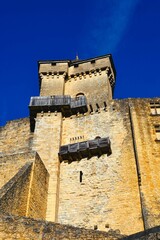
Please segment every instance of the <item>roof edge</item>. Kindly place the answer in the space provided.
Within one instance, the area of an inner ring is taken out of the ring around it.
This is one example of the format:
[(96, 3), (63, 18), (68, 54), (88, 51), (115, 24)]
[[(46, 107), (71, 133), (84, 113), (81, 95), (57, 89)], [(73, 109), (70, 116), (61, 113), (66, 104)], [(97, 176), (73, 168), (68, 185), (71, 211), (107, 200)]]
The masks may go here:
[(91, 61), (100, 59), (108, 57), (110, 58), (111, 64), (115, 77), (116, 79), (116, 71), (115, 66), (113, 60), (112, 54), (104, 54), (106, 55), (101, 55), (99, 56), (86, 59), (80, 60), (81, 59), (75, 60), (71, 60), (67, 59), (61, 60), (39, 60), (37, 61), (38, 65), (38, 69), (39, 69), (39, 65), (41, 64), (56, 63), (68, 63), (69, 66), (71, 66), (75, 64), (75, 63), (78, 64), (79, 64)]

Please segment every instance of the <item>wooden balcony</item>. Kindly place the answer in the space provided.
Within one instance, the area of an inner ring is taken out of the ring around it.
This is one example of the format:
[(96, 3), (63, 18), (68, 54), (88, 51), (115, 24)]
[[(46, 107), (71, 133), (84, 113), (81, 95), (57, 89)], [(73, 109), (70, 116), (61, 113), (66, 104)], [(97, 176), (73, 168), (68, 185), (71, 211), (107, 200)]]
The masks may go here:
[(34, 131), (36, 114), (42, 112), (49, 112), (47, 111), (54, 112), (62, 112), (62, 115), (66, 117), (79, 113), (84, 113), (88, 111), (87, 105), (87, 101), (85, 96), (80, 96), (75, 98), (71, 98), (69, 95), (65, 95), (61, 96), (51, 96), (47, 97), (43, 96), (37, 97), (31, 97), (30, 104), (29, 103), (30, 115), (30, 127), (32, 132)]
[(60, 161), (67, 160), (71, 162), (74, 161), (79, 160), (83, 158), (91, 158), (92, 156), (96, 156), (100, 157), (103, 154), (107, 154), (108, 157), (112, 152), (111, 149), (111, 145), (109, 137), (105, 138), (97, 138), (93, 140), (85, 141), (72, 144), (64, 145), (60, 147), (59, 154)]

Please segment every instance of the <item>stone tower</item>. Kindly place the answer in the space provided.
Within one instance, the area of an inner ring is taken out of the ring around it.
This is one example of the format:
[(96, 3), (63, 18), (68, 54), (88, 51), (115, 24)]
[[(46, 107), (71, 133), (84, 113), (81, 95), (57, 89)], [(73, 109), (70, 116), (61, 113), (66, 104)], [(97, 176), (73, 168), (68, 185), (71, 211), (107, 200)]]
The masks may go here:
[[(115, 76), (116, 74), (111, 55), (107, 55), (86, 60), (64, 61), (39, 61), (40, 97), (31, 97), (30, 106), (30, 111), (31, 131), (34, 132), (33, 149), (38, 152), (50, 175), (46, 219), (66, 224), (70, 224), (81, 227), (104, 230), (119, 228), (119, 223), (126, 225), (124, 219), (125, 211), (130, 212), (130, 217), (125, 221), (132, 223), (137, 230), (141, 230), (143, 226), (141, 218), (141, 214), (140, 199), (138, 193), (137, 175), (136, 168), (134, 161), (133, 142), (128, 140), (131, 138), (131, 132), (127, 116), (125, 104), (117, 102), (116, 105), (112, 99), (115, 82)], [(125, 173), (131, 177), (129, 181)], [(131, 196), (135, 198), (133, 203)], [(120, 108), (119, 112), (115, 111)]]
[[(31, 97), (29, 106), (30, 114), (29, 118), (20, 119), (8, 122), (4, 127), (0, 127), (0, 211), (0, 216), (2, 227), (7, 237), (8, 229), (13, 234), (12, 229), (16, 228), (15, 236), (26, 235), (26, 239), (34, 239), (43, 238), (46, 233), (49, 240), (51, 232), (54, 239), (62, 238), (71, 239), (111, 239), (109, 234), (114, 235), (118, 231), (108, 231), (118, 229), (123, 234), (128, 235), (148, 229), (153, 233), (160, 232), (159, 228), (154, 229), (150, 228), (160, 225), (160, 180), (159, 176), (160, 168), (160, 98), (136, 99), (113, 99), (115, 80), (116, 74), (111, 54), (84, 60), (39, 61), (39, 74), (40, 96)], [(6, 212), (16, 216), (13, 221), (7, 222)], [(29, 234), (27, 223), (31, 223)], [(0, 230), (0, 238), (4, 237)], [(41, 226), (35, 229), (34, 225)], [(100, 232), (95, 230), (101, 230), (106, 232)]]
[[(59, 148), (64, 145), (71, 146), (80, 142), (86, 142), (95, 139), (99, 137), (104, 138), (108, 137), (108, 130), (103, 122), (101, 130), (97, 124), (97, 119), (101, 119), (101, 111), (106, 112), (108, 102), (112, 99), (112, 95), (115, 81), (115, 70), (113, 64), (111, 55), (107, 55), (102, 57), (82, 61), (78, 60), (72, 61), (39, 61), (39, 68), (40, 90), (40, 97), (32, 97), (30, 104), (31, 130), (34, 134), (33, 149), (37, 151), (44, 162), (50, 175), (47, 214), (48, 220), (70, 223), (75, 214), (84, 210), (83, 206), (75, 207), (70, 219), (66, 219), (65, 215), (69, 211), (67, 204), (70, 209), (74, 202), (70, 201), (65, 202), (65, 198), (74, 198), (80, 201), (79, 197), (84, 195), (75, 191), (75, 194), (68, 192), (73, 191), (73, 187), (77, 190), (81, 185), (81, 189), (85, 195), (89, 189), (84, 187), (86, 180), (90, 171), (90, 158), (92, 162), (99, 155), (98, 151), (93, 158), (87, 154), (79, 158), (70, 159), (70, 156), (62, 157), (59, 152)], [(80, 226), (83, 226), (83, 220), (76, 219)], [(83, 171), (87, 166), (89, 173)], [(91, 199), (89, 197), (87, 201), (89, 203)], [(106, 132), (102, 131), (106, 127)], [(68, 186), (66, 190), (65, 182)], [(69, 177), (69, 172), (72, 177)]]

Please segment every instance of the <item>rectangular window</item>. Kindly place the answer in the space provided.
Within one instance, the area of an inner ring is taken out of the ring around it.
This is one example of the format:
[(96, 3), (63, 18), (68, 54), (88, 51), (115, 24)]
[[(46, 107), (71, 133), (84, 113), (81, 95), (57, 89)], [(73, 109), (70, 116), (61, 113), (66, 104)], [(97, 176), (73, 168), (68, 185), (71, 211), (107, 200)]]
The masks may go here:
[(160, 142), (160, 125), (155, 125), (156, 139), (157, 140), (159, 140)]
[(91, 60), (91, 64), (95, 63), (95, 60)]
[(151, 114), (154, 115), (160, 115), (160, 102), (150, 102)]

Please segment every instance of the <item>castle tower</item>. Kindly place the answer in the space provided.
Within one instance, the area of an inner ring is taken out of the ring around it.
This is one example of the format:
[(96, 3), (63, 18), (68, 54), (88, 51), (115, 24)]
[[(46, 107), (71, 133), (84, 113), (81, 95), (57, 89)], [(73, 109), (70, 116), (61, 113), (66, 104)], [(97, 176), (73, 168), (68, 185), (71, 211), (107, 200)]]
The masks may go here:
[[(75, 226), (102, 230), (119, 229), (129, 233), (132, 224), (132, 233), (143, 230), (142, 212), (136, 166), (135, 161), (135, 154), (133, 144), (131, 123), (128, 116), (129, 112), (128, 102), (116, 101), (112, 99), (115, 82), (115, 71), (111, 55), (105, 55), (100, 57), (84, 60), (77, 59), (73, 61), (68, 60), (60, 61), (39, 61), (40, 97), (31, 97), (30, 106), (30, 118), (31, 132), (33, 132), (33, 149), (38, 152), (50, 175), (46, 219), (65, 224), (71, 224)], [(129, 216), (125, 219), (126, 212)]]
[[(0, 237), (9, 236), (25, 236), (37, 239), (48, 236), (55, 238), (78, 238), (85, 239), (105, 236), (110, 239), (122, 236), (116, 233), (117, 228), (121, 234), (129, 235), (141, 231), (148, 230), (130, 238), (135, 238), (152, 234), (156, 237), (159, 230), (156, 226), (160, 225), (160, 203), (159, 199), (160, 193), (160, 180), (159, 176), (160, 168), (160, 98), (113, 99), (115, 80), (115, 70), (111, 55), (106, 55), (81, 61), (77, 58), (73, 61), (68, 60), (56, 61), (39, 61), (40, 96), (31, 97), (29, 108), (31, 117), (10, 121), (4, 126), (0, 128), (0, 191), (1, 227)], [(49, 220), (61, 224), (48, 223), (43, 220)], [(91, 231), (87, 229), (102, 230), (106, 232)], [(12, 214), (10, 218), (7, 213)], [(80, 227), (79, 229), (71, 226)]]

